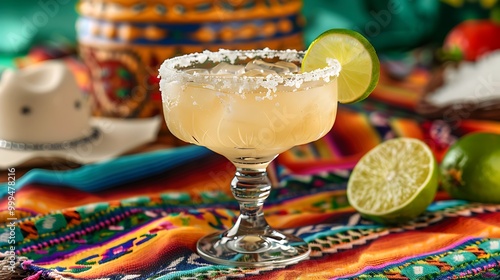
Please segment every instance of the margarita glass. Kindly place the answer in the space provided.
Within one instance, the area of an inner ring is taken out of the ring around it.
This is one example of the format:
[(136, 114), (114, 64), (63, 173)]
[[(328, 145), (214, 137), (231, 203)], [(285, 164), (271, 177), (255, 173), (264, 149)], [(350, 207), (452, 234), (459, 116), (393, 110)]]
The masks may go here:
[[(263, 205), (271, 190), (271, 185), (266, 172), (267, 165), (278, 155), (294, 146), (314, 141), (325, 135), (333, 126), (337, 110), (337, 79), (341, 65), (332, 58), (327, 67), (304, 73), (298, 71), (305, 52), (291, 50), (279, 51), (265, 49), (263, 50), (237, 51), (224, 50), (190, 54), (169, 59), (164, 62), (160, 69), (162, 95), (165, 120), (170, 131), (181, 140), (208, 148), (230, 160), (236, 166), (236, 174), (231, 183), (232, 193), (240, 205), (240, 214), (234, 226), (226, 231), (211, 234), (200, 239), (197, 244), (198, 253), (204, 258), (215, 263), (236, 266), (262, 266), (291, 264), (307, 258), (310, 252), (308, 244), (298, 237), (274, 229), (267, 224), (263, 212)], [(258, 67), (248, 67), (254, 64), (263, 65)]]

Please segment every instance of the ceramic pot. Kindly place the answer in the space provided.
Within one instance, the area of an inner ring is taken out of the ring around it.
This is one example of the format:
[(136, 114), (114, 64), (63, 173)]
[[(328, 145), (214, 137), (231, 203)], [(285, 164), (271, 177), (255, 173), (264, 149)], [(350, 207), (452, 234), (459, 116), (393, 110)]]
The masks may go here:
[(304, 21), (300, 13), (302, 0), (80, 0), (78, 4), (79, 17), (77, 26), (80, 54), (90, 71), (93, 85), (93, 114), (99, 116), (132, 118), (137, 117), (146, 117), (161, 114), (161, 97), (158, 86), (158, 68), (165, 59), (177, 55), (205, 50), (232, 49), (255, 49), (268, 47), (274, 49), (304, 49), (302, 33)]

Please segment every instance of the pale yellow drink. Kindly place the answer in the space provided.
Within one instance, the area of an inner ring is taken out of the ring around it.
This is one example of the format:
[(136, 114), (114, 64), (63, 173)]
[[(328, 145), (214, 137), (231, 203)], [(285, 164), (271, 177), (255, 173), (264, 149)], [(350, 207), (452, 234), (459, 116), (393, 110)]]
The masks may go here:
[(266, 98), (267, 92), (263, 89), (259, 92), (253, 91), (242, 93), (223, 92), (209, 88), (205, 85), (191, 84), (181, 85), (175, 81), (168, 86), (170, 91), (164, 103), (164, 114), (169, 130), (177, 137), (184, 141), (203, 146), (225, 156), (232, 161), (270, 159), (296, 145), (307, 143), (318, 139), (323, 136), (331, 129), (335, 119), (337, 108), (337, 84), (335, 78), (329, 82), (315, 83), (311, 82), (301, 85), (300, 90), (294, 91), (288, 87), (278, 87), (278, 90)]
[(337, 109), (337, 78), (341, 65), (335, 60), (328, 62), (328, 67), (304, 73), (297, 72), (305, 53), (291, 50), (281, 51), (265, 50), (202, 52), (165, 60), (160, 69), (162, 98), (165, 118), (169, 129), (175, 136), (187, 142), (206, 147), (228, 158), (236, 166), (235, 175), (231, 183), (231, 191), (240, 205), (240, 214), (233, 227), (223, 232), (210, 234), (197, 241), (197, 252), (204, 258), (217, 264), (254, 267), (291, 264), (306, 258), (311, 251), (307, 242), (296, 236), (273, 229), (264, 219), (263, 204), (272, 189), (266, 170), (268, 164), (280, 153), (294, 146), (314, 141), (325, 135), (333, 126)]

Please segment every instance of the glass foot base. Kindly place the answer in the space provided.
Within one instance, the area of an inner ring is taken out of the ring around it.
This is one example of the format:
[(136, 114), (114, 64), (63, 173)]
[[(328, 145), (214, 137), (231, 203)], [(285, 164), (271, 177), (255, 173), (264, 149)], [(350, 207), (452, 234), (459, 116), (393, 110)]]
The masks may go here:
[(216, 233), (208, 235), (200, 239), (197, 244), (197, 251), (203, 258), (213, 263), (232, 266), (249, 267), (257, 267), (277, 265), (287, 265), (296, 263), (308, 257), (310, 253), (310, 249), (307, 243), (299, 237), (274, 230), (270, 230), (263, 234), (251, 234), (231, 236), (230, 230), (222, 233)]

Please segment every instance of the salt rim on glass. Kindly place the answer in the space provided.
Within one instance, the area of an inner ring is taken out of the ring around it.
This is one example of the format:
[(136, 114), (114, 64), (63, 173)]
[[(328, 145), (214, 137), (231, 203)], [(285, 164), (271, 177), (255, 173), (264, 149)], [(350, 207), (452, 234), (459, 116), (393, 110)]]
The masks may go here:
[(240, 75), (220, 75), (193, 73), (187, 73), (181, 69), (186, 68), (202, 64), (206, 62), (219, 63), (225, 61), (234, 64), (237, 59), (241, 60), (258, 58), (267, 59), (271, 59), (275, 58), (285, 61), (301, 63), (304, 56), (305, 52), (290, 49), (286, 50), (273, 50), (267, 48), (259, 50), (231, 50), (221, 49), (217, 52), (207, 51), (200, 53), (193, 53), (175, 57), (165, 60), (160, 67), (159, 71), (160, 85), (163, 100), (166, 100), (166, 88), (169, 83), (178, 82), (182, 87), (188, 82), (198, 83), (206, 87), (219, 90), (229, 90), (244, 97), (244, 93), (264, 88), (267, 92), (265, 98), (272, 99), (272, 93), (275, 93), (280, 85), (290, 89), (286, 91), (295, 91), (302, 90), (301, 85), (305, 82), (312, 82), (322, 80), (326, 83), (330, 81), (331, 77), (338, 77), (341, 70), (341, 64), (335, 59), (328, 59), (326, 67), (303, 73), (289, 73), (282, 75), (276, 73), (270, 74), (264, 77), (259, 77)]

